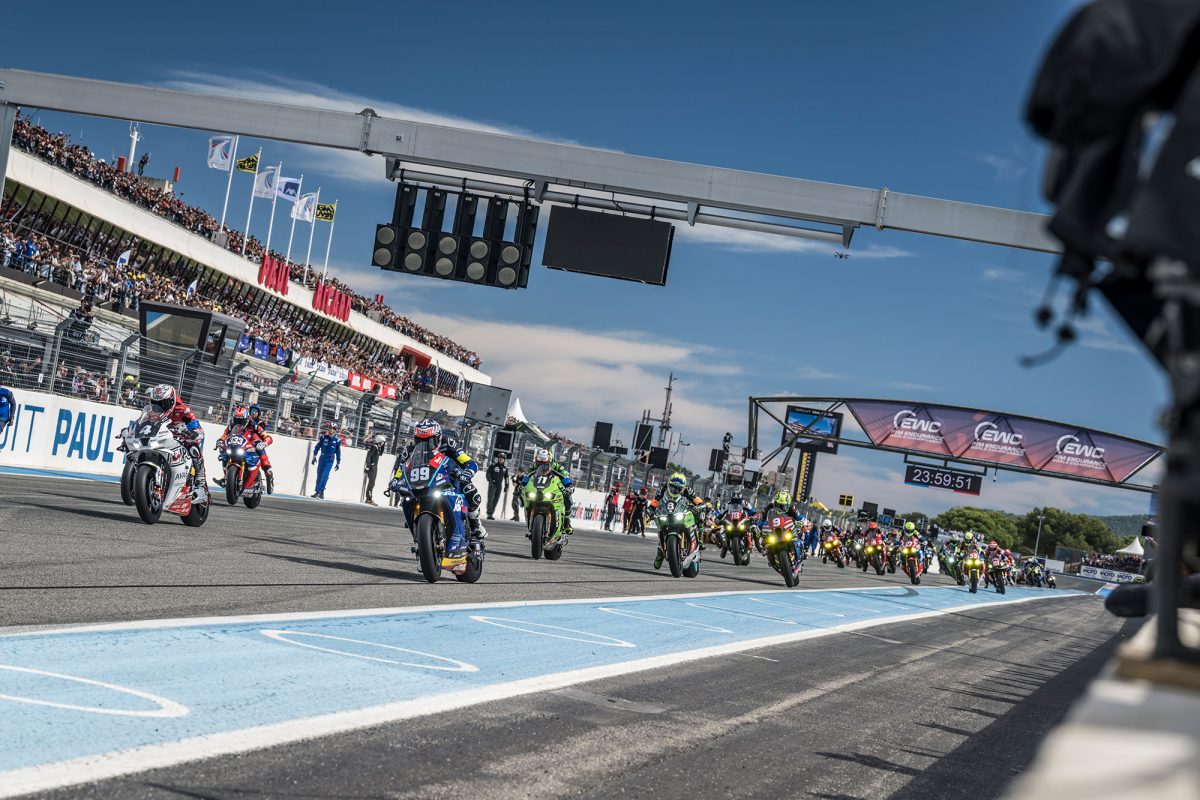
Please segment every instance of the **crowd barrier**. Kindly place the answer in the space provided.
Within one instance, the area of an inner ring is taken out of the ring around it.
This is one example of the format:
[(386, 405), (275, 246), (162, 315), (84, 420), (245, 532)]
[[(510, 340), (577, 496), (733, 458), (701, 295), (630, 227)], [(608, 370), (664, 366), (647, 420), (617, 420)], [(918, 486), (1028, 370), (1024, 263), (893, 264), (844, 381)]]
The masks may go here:
[(1085, 565), (1081, 567), (1080, 574), (1081, 577), (1089, 578), (1117, 583), (1121, 583), (1144, 582), (1145, 578), (1136, 574)]

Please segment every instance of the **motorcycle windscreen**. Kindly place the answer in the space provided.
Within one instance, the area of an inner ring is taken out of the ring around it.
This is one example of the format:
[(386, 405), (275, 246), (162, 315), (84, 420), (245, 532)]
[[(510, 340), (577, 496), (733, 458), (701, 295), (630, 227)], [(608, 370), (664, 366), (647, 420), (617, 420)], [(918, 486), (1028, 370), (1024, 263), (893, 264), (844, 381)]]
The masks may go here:
[(413, 490), (418, 491), (428, 488), (435, 480), (441, 471), (440, 467), (445, 458), (429, 440), (419, 440), (414, 443), (405, 466), (405, 473)]

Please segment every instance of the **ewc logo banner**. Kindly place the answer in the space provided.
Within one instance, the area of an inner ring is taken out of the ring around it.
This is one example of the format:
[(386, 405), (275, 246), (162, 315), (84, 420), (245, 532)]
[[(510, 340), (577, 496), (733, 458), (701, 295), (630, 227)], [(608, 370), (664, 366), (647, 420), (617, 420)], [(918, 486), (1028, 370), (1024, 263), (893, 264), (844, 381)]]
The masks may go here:
[(1040, 472), (1092, 479), (1117, 484), (1122, 483), (1163, 453), (1163, 449), (1153, 444), (1054, 422), (961, 407), (891, 401), (849, 400), (845, 404), (874, 445), (983, 463), (1017, 466)]
[(133, 420), (137, 411), (31, 392), (18, 392), (13, 424), (0, 433), (0, 464), (13, 466), (50, 468), (106, 474), (119, 474), (123, 460), (116, 449), (120, 442), (114, 437)]

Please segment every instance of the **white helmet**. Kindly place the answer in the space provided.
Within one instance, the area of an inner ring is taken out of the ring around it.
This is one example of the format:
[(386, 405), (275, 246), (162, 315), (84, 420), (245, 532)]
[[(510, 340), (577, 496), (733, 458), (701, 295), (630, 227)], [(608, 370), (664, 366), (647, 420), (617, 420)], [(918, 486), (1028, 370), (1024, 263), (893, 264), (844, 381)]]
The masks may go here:
[(821, 524), (822, 529), (828, 530), (832, 529), (833, 525), (832, 521), (826, 517)]
[(549, 450), (544, 448), (542, 448), (537, 450), (534, 460), (536, 464), (550, 464), (552, 459)]

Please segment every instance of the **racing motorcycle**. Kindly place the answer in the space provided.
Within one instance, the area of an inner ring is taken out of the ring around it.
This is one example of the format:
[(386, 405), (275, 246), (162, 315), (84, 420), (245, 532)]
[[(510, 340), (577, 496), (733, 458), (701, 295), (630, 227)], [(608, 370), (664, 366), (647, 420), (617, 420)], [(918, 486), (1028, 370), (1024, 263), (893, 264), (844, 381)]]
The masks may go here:
[(924, 564), (921, 554), (921, 547), (917, 541), (902, 542), (901, 553), (901, 565), (904, 572), (909, 578), (913, 585), (920, 585), (921, 576), (924, 571)]
[[(441, 578), (442, 568), (448, 568), (459, 582), (476, 583), (482, 575), (485, 552), (483, 541), (469, 535), (466, 500), (455, 484), (455, 478), (466, 480), (466, 475), (456, 475), (455, 462), (427, 441), (418, 440), (404, 463), (399, 469), (388, 490), (400, 493), (409, 528), (413, 533), (414, 543), (412, 550), (416, 553), (421, 574), (430, 584)], [(452, 559), (445, 554), (464, 542), (466, 546), (465, 559)]]
[(244, 435), (232, 434), (216, 444), (220, 461), (224, 468), (225, 479), (224, 486), (227, 503), (235, 506), (240, 498), (248, 509), (254, 509), (259, 506), (266, 489), (260, 466), (260, 457), (254, 445)]
[(865, 551), (865, 543), (863, 537), (856, 534), (851, 540), (849, 548), (849, 558), (853, 560), (856, 566), (865, 570), (867, 559)]
[(967, 554), (962, 563), (962, 570), (966, 580), (969, 584), (969, 589), (970, 593), (977, 593), (984, 565), (978, 549), (971, 549)]
[(798, 585), (802, 564), (796, 557), (795, 527), (793, 518), (789, 516), (779, 516), (770, 518), (764, 531), (767, 562), (783, 577), (787, 587), (792, 588)]
[[(210, 499), (206, 491), (196, 485), (195, 470), (186, 448), (173, 433), (169, 419), (155, 409), (147, 407), (136, 422), (131, 423), (121, 434), (125, 456), (121, 482), (122, 502), (135, 506), (142, 521), (147, 524), (156, 524), (164, 511), (180, 516), (185, 524), (191, 527), (201, 527), (208, 518)], [(203, 494), (204, 500), (198, 500), (196, 494)]]
[(939, 559), (942, 571), (946, 575), (954, 579), (960, 587), (965, 584), (965, 579), (961, 562), (955, 550), (943, 549), (939, 555)]
[(664, 498), (656, 509), (655, 519), (661, 545), (664, 549), (672, 577), (676, 578), (683, 577), (694, 578), (699, 573), (701, 556), (696, 520), (692, 510), (682, 499)]
[(988, 565), (988, 577), (990, 582), (994, 585), (995, 589), (998, 594), (1005, 594), (1006, 590), (1007, 574), (1006, 566), (1002, 557), (998, 556), (992, 556)]
[(532, 559), (543, 558), (553, 561), (561, 558), (565, 544), (564, 531), (565, 509), (564, 497), (565, 489), (558, 475), (553, 472), (548, 464), (540, 464), (524, 486), (526, 516)]
[(886, 556), (886, 569), (889, 574), (894, 574), (898, 568), (899, 564), (901, 545), (899, 541), (887, 539)]
[(745, 518), (744, 511), (730, 511), (722, 525), (720, 534), (722, 538), (721, 545), (726, 548), (733, 557), (733, 564), (744, 566), (749, 564), (750, 556), (754, 546), (751, 526)]
[(874, 567), (877, 575), (883, 575), (885, 570), (885, 555), (886, 545), (881, 541), (868, 541), (865, 546), (864, 550), (865, 556), (861, 570), (865, 573), (869, 567)]
[(822, 546), (823, 553), (822, 558), (822, 563), (828, 563), (829, 559), (833, 559), (838, 568), (845, 568), (846, 564), (841, 540), (837, 533), (828, 533), (824, 539)]

